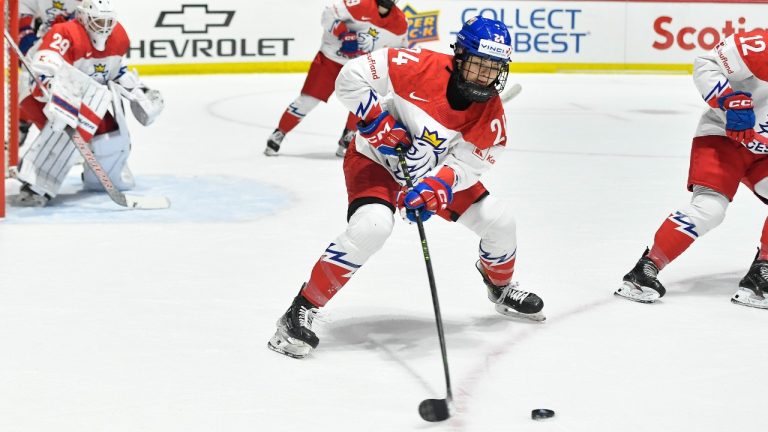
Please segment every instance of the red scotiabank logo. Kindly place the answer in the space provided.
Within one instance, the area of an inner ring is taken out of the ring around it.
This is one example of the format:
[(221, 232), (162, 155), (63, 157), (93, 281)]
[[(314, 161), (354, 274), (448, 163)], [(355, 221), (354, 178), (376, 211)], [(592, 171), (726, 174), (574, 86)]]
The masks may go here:
[(722, 27), (717, 28), (713, 27), (703, 27), (699, 28), (691, 26), (678, 24), (669, 16), (661, 16), (654, 20), (653, 26), (654, 32), (661, 38), (654, 41), (652, 47), (658, 50), (666, 50), (676, 47), (685, 50), (703, 49), (708, 50), (713, 48), (724, 38), (737, 33), (748, 31), (744, 26), (747, 20), (743, 17), (739, 17), (736, 22), (736, 27), (732, 20), (726, 20)]

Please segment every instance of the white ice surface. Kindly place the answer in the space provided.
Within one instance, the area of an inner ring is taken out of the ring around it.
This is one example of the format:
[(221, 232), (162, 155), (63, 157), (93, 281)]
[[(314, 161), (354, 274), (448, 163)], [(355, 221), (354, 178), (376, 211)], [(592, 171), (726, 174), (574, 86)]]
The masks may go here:
[[(392, 237), (329, 305), (317, 326), (320, 348), (302, 362), (278, 355), (265, 348), (274, 327), (326, 245), (345, 227), (346, 199), (341, 162), (333, 154), (346, 115), (336, 99), (318, 107), (284, 142), (279, 158), (263, 157), (262, 150), (284, 107), (298, 94), (304, 75), (149, 77), (147, 83), (162, 90), (168, 107), (156, 124), (146, 130), (133, 123), (134, 149), (130, 163), (138, 182), (137, 194), (167, 194), (174, 204), (168, 211), (127, 211), (113, 205), (105, 195), (81, 193), (75, 170), (53, 207), (42, 209), (11, 208), (0, 228), (0, 432), (423, 431), (681, 431), (765, 431), (768, 311), (735, 306), (728, 300), (753, 257), (766, 211), (749, 190), (741, 188), (724, 222), (661, 273), (669, 293), (656, 305), (641, 305), (611, 295), (669, 212), (689, 201), (686, 183), (690, 139), (703, 106), (689, 76), (518, 75), (524, 91), (507, 106), (510, 147), (484, 181), (493, 194), (513, 202), (518, 223), (519, 252), (516, 280), (543, 297), (548, 320), (542, 324), (508, 321), (494, 312), (474, 267), (478, 239), (461, 226), (432, 218), (426, 226), (444, 317), (455, 402), (453, 419), (441, 424), (426, 424), (416, 413), (421, 399), (446, 396), (427, 278), (415, 228), (398, 220)], [(529, 412), (536, 407), (556, 410), (554, 419), (533, 423)]]

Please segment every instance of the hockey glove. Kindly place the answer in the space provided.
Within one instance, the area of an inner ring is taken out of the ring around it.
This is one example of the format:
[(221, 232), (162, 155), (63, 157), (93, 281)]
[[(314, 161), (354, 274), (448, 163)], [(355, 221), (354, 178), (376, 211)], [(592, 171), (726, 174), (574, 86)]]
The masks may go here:
[(405, 195), (404, 202), (406, 209), (414, 210), (419, 209), (422, 214), (426, 212), (433, 214), (445, 209), (452, 201), (453, 197), (451, 186), (442, 179), (436, 176), (431, 176), (425, 178), (410, 191)]
[(361, 122), (357, 124), (360, 136), (364, 138), (376, 149), (384, 155), (393, 156), (397, 154), (396, 147), (401, 144), (405, 149), (411, 146), (411, 140), (408, 132), (404, 125), (395, 119), (388, 111), (384, 111), (375, 119), (366, 125)]
[(754, 138), (755, 115), (753, 108), (754, 104), (750, 93), (741, 91), (737, 91), (718, 98), (718, 104), (720, 108), (726, 112), (726, 135), (733, 140), (746, 144), (751, 142)]
[[(409, 223), (413, 223), (417, 222), (416, 210), (410, 209), (406, 207), (405, 202), (405, 198), (409, 190), (403, 190), (398, 193), (397, 200), (397, 208), (403, 220)], [(427, 221), (433, 214), (433, 213), (423, 210), (419, 211), (419, 216), (422, 221)]]
[(341, 41), (341, 46), (339, 54), (345, 57), (352, 58), (356, 58), (359, 54), (359, 47), (357, 33), (353, 32), (345, 32), (340, 35), (339, 38)]

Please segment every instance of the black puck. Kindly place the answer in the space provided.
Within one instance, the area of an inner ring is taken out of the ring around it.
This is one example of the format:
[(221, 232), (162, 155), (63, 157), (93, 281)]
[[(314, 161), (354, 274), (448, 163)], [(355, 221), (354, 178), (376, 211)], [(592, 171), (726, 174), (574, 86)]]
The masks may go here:
[(556, 413), (552, 410), (548, 409), (534, 409), (531, 413), (531, 418), (534, 420), (541, 420), (550, 418), (554, 416), (555, 414)]

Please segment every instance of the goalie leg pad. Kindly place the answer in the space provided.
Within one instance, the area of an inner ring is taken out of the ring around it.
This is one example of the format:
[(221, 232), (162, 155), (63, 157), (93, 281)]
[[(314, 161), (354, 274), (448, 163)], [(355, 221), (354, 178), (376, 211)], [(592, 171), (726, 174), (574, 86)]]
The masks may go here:
[(17, 179), (27, 184), (32, 191), (41, 195), (47, 195), (52, 198), (57, 195), (64, 179), (76, 162), (81, 158), (75, 147), (70, 141), (69, 136), (63, 131), (56, 131), (50, 123), (44, 127), (27, 152), (21, 159)]
[[(131, 145), (129, 135), (120, 130), (100, 135), (93, 138), (91, 144), (94, 155), (117, 188), (122, 191), (132, 189), (135, 185), (135, 181), (131, 172), (127, 165), (127, 160), (129, 156)], [(102, 185), (97, 176), (86, 164), (84, 167), (83, 178), (84, 189), (89, 190), (104, 190)]]

